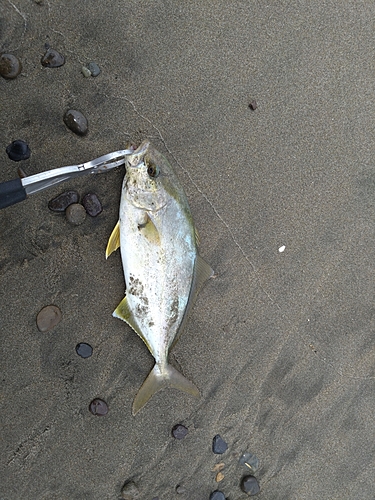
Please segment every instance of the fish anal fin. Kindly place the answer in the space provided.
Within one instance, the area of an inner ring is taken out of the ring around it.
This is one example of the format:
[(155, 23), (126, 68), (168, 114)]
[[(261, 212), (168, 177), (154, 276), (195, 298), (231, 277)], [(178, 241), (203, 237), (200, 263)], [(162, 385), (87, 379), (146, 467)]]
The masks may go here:
[(171, 365), (167, 365), (161, 369), (156, 363), (139, 390), (134, 400), (132, 408), (132, 414), (134, 415), (143, 408), (150, 398), (157, 392), (166, 387), (171, 387), (192, 395), (197, 397), (200, 394), (198, 388)]
[(112, 315), (115, 317), (124, 321), (134, 330), (143, 341), (151, 353), (152, 354), (151, 348), (147, 340), (140, 330), (136, 321), (130, 309), (128, 303), (126, 295), (123, 300), (119, 304), (115, 310)]
[(120, 247), (120, 226), (119, 221), (118, 221), (110, 236), (106, 249), (106, 259), (115, 251)]
[(160, 246), (160, 236), (158, 231), (155, 225), (149, 216), (146, 214), (147, 216), (146, 221), (142, 224), (138, 224), (138, 229), (143, 236), (152, 244)]
[(198, 231), (196, 227), (194, 227), (194, 231), (196, 246), (199, 247), (200, 245), (200, 239)]

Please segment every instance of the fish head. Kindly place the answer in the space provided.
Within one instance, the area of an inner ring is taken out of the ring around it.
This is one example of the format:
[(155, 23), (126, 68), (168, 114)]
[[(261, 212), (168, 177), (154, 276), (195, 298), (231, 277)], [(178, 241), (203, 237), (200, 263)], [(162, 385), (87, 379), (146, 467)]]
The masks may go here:
[(126, 173), (123, 184), (123, 193), (129, 202), (136, 207), (144, 210), (154, 212), (159, 210), (167, 204), (170, 196), (176, 197), (179, 193), (176, 193), (173, 170), (166, 159), (147, 141), (143, 141), (141, 145), (131, 155), (127, 156), (126, 163)]

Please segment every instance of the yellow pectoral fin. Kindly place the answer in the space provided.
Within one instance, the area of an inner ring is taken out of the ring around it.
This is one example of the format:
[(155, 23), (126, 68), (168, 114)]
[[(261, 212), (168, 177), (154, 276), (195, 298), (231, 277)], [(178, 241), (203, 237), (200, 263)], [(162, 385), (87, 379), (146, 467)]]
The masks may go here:
[(155, 225), (152, 221), (148, 215), (145, 223), (144, 224), (140, 224), (139, 223), (138, 228), (142, 235), (151, 243), (155, 245), (160, 245), (160, 236), (158, 231)]
[(115, 251), (120, 247), (120, 231), (119, 220), (116, 225), (111, 234), (110, 238), (109, 238), (106, 250), (106, 259)]

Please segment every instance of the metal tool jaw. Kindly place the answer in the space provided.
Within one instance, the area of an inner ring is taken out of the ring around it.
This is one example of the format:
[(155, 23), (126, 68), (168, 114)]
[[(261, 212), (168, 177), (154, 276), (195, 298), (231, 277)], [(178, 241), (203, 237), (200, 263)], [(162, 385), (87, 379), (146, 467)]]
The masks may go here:
[(0, 209), (14, 204), (24, 200), (27, 196), (76, 177), (85, 175), (105, 172), (110, 170), (125, 163), (126, 157), (134, 153), (134, 148), (116, 151), (84, 163), (76, 165), (62, 167), (43, 172), (37, 174), (0, 183)]

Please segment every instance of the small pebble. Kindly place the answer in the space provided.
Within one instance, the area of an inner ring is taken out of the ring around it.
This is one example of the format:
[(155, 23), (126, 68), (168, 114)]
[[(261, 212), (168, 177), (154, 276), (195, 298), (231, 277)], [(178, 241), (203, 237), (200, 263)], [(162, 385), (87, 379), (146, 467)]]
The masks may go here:
[(85, 221), (86, 217), (86, 212), (84, 208), (81, 204), (75, 203), (73, 203), (67, 207), (65, 214), (66, 214), (66, 218), (72, 225), (76, 225), (76, 226), (81, 224)]
[(100, 69), (98, 65), (94, 62), (90, 62), (88, 65), (88, 68), (91, 73), (92, 76), (95, 77), (99, 75), (100, 73)]
[(56, 305), (50, 305), (45, 307), (38, 313), (36, 321), (38, 329), (42, 332), (46, 332), (52, 329), (61, 321), (62, 315), (61, 311)]
[(103, 209), (101, 203), (99, 199), (95, 193), (89, 193), (84, 196), (82, 200), (82, 204), (86, 210), (86, 211), (91, 217), (95, 217), (101, 213)]
[(78, 345), (77, 343), (76, 350), (77, 354), (83, 358), (87, 358), (91, 356), (92, 355), (93, 349), (89, 344), (85, 343), (79, 343)]
[(28, 145), (25, 141), (21, 140), (16, 140), (9, 144), (6, 148), (6, 152), (9, 158), (14, 161), (18, 161), (25, 160), (29, 158), (31, 153), (30, 149)]
[(27, 175), (23, 168), (22, 167), (18, 167), (17, 170), (18, 175), (20, 179), (27, 177)]
[(64, 122), (69, 129), (76, 134), (82, 136), (86, 135), (88, 128), (88, 122), (84, 115), (80, 111), (69, 109), (65, 114), (63, 118)]
[(0, 74), (3, 78), (8, 79), (15, 79), (19, 75), (22, 70), (22, 65), (19, 59), (15, 56), (11, 54), (2, 54), (0, 57)]
[(245, 466), (249, 468), (251, 473), (255, 473), (259, 468), (259, 459), (253, 454), (249, 452), (246, 452), (240, 457), (239, 462), (240, 464)]
[(82, 66), (81, 71), (84, 77), (87, 78), (91, 76), (91, 72), (86, 66)]
[(176, 488), (176, 493), (178, 494), (182, 494), (186, 493), (186, 488), (180, 485), (177, 485)]
[(179, 439), (180, 440), (185, 438), (188, 433), (188, 429), (184, 426), (181, 424), (176, 424), (172, 429), (172, 435), (175, 439)]
[(219, 472), (216, 476), (215, 481), (219, 483), (220, 482), (224, 479), (224, 474), (221, 472)]
[(257, 480), (254, 476), (248, 475), (249, 476), (244, 476), (241, 482), (241, 489), (250, 496), (256, 495), (256, 494), (260, 492), (260, 489), (259, 484)]
[(249, 105), (250, 109), (255, 110), (257, 109), (257, 104), (256, 100), (253, 100)]
[(225, 494), (218, 490), (216, 490), (210, 494), (209, 500), (226, 500), (225, 498)]
[(213, 467), (212, 471), (214, 472), (218, 472), (224, 469), (225, 466), (226, 465), (222, 462), (217, 464)]
[(228, 446), (226, 442), (222, 439), (220, 435), (216, 435), (213, 439), (212, 449), (213, 453), (218, 454), (222, 454), (227, 450)]
[(122, 498), (125, 500), (132, 500), (138, 498), (139, 494), (139, 490), (135, 483), (133, 481), (129, 481), (124, 484), (124, 485), (121, 491)]
[(78, 203), (79, 199), (79, 196), (78, 192), (72, 190), (68, 191), (62, 193), (48, 202), (48, 207), (51, 211), (58, 212), (64, 212), (68, 207), (70, 205), (74, 203)]
[(65, 63), (65, 57), (55, 50), (51, 48), (49, 48), (44, 55), (41, 60), (41, 64), (45, 67), (52, 68), (60, 67), (61, 66)]
[(106, 402), (98, 398), (95, 398), (90, 404), (89, 409), (90, 411), (93, 415), (102, 416), (106, 415), (108, 412), (108, 406)]

